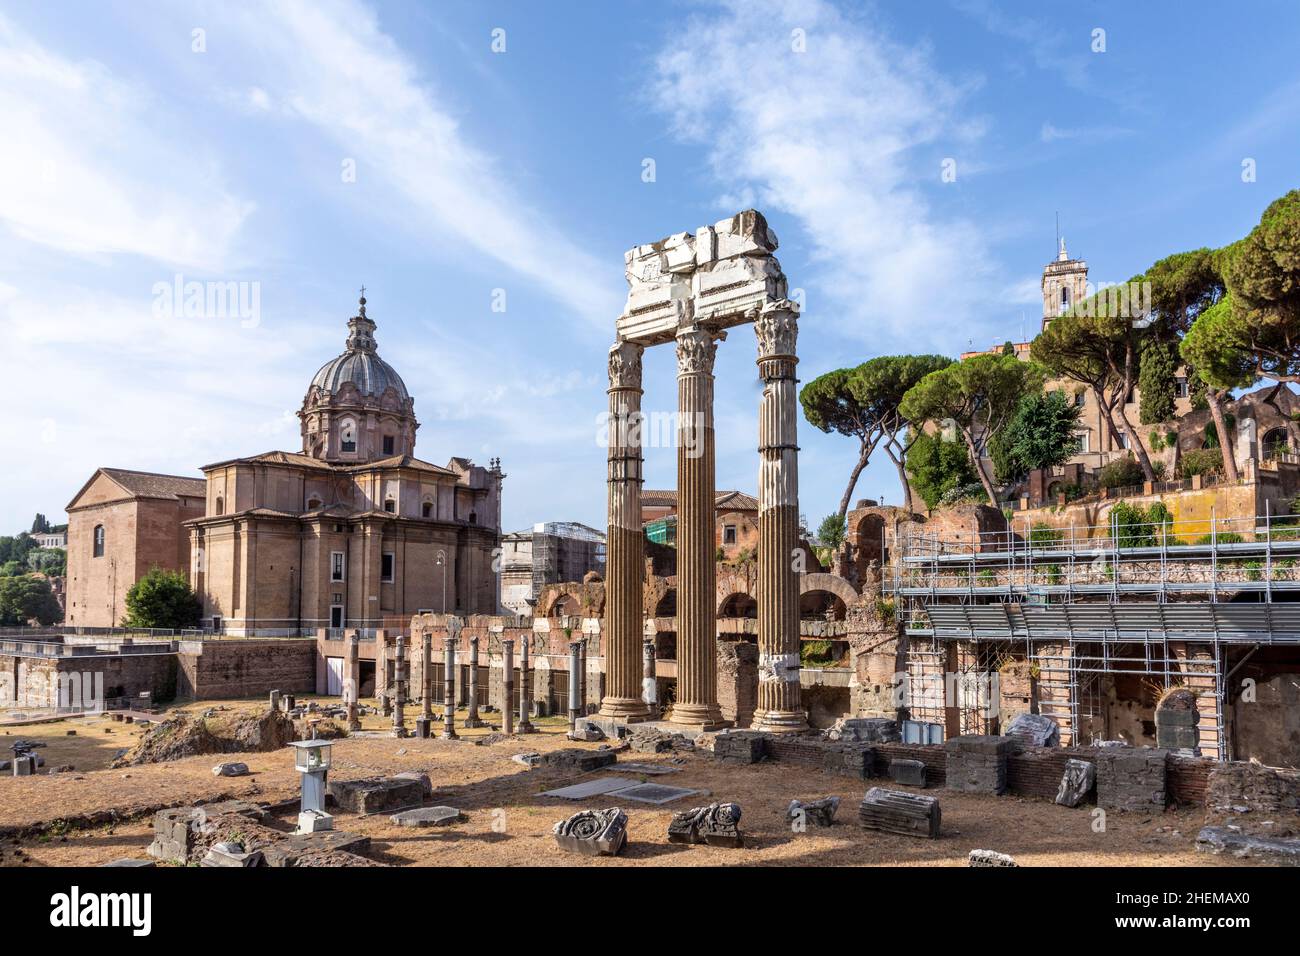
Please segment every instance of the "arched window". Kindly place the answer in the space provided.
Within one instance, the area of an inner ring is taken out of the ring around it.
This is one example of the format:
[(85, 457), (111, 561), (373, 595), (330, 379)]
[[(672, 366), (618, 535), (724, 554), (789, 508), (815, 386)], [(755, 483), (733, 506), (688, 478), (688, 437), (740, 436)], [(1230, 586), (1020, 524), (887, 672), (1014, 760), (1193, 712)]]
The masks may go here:
[(357, 448), (356, 424), (350, 420), (345, 420), (340, 426), (340, 450), (344, 453), (355, 453)]
[(307, 501), (307, 510), (315, 510), (320, 508), (322, 503), (318, 498), (313, 497)]
[(218, 496), (215, 501), (215, 515), (224, 515), (224, 499), (222, 496)]
[(433, 503), (430, 501), (425, 501), (422, 505), (422, 517), (427, 518), (431, 517), (433, 512)]
[(105, 550), (105, 530), (103, 525), (95, 525), (93, 532), (93, 557), (100, 557), (104, 556)]

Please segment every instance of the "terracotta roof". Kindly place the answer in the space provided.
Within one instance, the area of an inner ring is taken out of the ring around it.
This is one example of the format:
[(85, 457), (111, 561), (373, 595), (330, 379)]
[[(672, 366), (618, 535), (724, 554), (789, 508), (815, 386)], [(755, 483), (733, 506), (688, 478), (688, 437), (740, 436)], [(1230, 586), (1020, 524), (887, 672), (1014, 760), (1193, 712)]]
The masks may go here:
[(146, 498), (171, 498), (180, 496), (201, 497), (206, 496), (206, 480), (202, 478), (195, 478), (144, 472), (113, 468), (98, 469), (134, 496)]
[[(737, 490), (721, 490), (716, 492), (715, 507), (733, 510), (758, 510), (759, 505), (757, 499), (752, 496)], [(675, 506), (677, 502), (677, 491), (673, 489), (643, 489), (640, 498), (642, 505), (668, 505)]]

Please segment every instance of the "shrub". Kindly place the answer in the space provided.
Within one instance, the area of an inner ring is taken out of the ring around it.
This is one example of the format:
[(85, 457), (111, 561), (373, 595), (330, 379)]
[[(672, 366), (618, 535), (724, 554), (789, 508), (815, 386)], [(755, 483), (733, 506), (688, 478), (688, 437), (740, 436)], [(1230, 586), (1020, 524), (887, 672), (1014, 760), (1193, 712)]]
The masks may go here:
[(1040, 522), (1033, 525), (1030, 532), (1030, 546), (1048, 546), (1064, 540), (1064, 532), (1051, 527), (1044, 523)]
[(1139, 485), (1144, 481), (1144, 475), (1140, 465), (1132, 455), (1128, 455), (1110, 462), (1097, 471), (1097, 480), (1099, 485), (1104, 488), (1115, 488)]
[(1182, 456), (1178, 466), (1178, 478), (1187, 479), (1197, 475), (1216, 474), (1222, 469), (1222, 455), (1218, 450), (1208, 448), (1189, 451)]
[(127, 614), (123, 623), (128, 627), (175, 629), (197, 627), (202, 611), (201, 601), (190, 588), (185, 574), (179, 571), (165, 570), (155, 566), (129, 589), (126, 596)]

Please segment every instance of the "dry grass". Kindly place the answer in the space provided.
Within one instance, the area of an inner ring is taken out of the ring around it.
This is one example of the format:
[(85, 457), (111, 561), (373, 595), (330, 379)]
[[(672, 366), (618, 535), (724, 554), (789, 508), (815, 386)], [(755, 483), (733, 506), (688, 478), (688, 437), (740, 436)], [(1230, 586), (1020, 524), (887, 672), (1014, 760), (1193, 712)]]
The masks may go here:
[[(663, 808), (623, 802), (629, 816), (629, 846), (620, 858), (595, 860), (562, 853), (549, 833), (553, 823), (578, 809), (618, 803), (607, 796), (572, 803), (539, 796), (541, 791), (576, 781), (575, 775), (547, 769), (528, 770), (510, 760), (512, 754), (578, 745), (563, 739), (563, 721), (546, 720), (543, 733), (478, 747), (470, 741), (488, 731), (466, 731), (462, 742), (360, 736), (335, 742), (333, 777), (347, 779), (411, 770), (428, 772), (436, 788), (434, 802), (459, 807), (467, 819), (451, 827), (418, 831), (393, 826), (386, 816), (337, 815), (337, 828), (371, 836), (374, 857), (398, 865), (706, 866), (711, 865), (964, 865), (968, 850), (982, 848), (1011, 853), (1025, 866), (1115, 866), (1224, 865), (1221, 859), (1196, 853), (1192, 844), (1203, 814), (1197, 809), (1158, 814), (1108, 814), (1106, 832), (1093, 833), (1090, 808), (1071, 810), (1047, 802), (1010, 797), (994, 798), (935, 791), (943, 807), (944, 838), (930, 841), (865, 831), (854, 823), (865, 784), (795, 765), (768, 762), (748, 768), (719, 764), (708, 754), (622, 755), (624, 761), (669, 763), (681, 769), (657, 781), (706, 791), (710, 798), (741, 803), (746, 847), (736, 850), (668, 845), (665, 834), (672, 811), (705, 801), (694, 797)], [(55, 821), (110, 809), (127, 818), (160, 806), (238, 797), (269, 802), (293, 798), (300, 786), (288, 751), (238, 756), (252, 769), (250, 778), (216, 778), (210, 768), (222, 758), (205, 756), (156, 765), (26, 778), (0, 777), (0, 827), (31, 828), (34, 835), (0, 841), (0, 865), (95, 865), (118, 857), (142, 855), (152, 836), (148, 817), (71, 831)], [(783, 815), (791, 797), (814, 798), (832, 794), (841, 796), (840, 822), (832, 829), (792, 833)], [(121, 746), (124, 733), (100, 735), (81, 722), (75, 738), (58, 737), (58, 725), (43, 725), (52, 745), (44, 753), (51, 765), (78, 760), (55, 755), (55, 747), (83, 748), (81, 761)], [(379, 730), (389, 723), (378, 716), (366, 719), (367, 729)], [(40, 737), (35, 728), (21, 728), (24, 736)], [(256, 710), (260, 702), (237, 705)]]

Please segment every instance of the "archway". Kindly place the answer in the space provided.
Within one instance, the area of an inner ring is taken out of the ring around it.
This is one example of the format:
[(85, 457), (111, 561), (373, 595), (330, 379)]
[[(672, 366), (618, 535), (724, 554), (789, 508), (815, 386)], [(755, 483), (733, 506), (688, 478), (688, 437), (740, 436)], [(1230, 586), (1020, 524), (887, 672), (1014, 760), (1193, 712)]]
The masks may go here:
[(756, 619), (758, 615), (757, 602), (753, 596), (745, 592), (737, 591), (728, 595), (720, 602), (718, 610), (718, 618), (735, 618)]
[(654, 615), (656, 618), (665, 617), (675, 617), (677, 612), (677, 594), (675, 588), (668, 588), (656, 605)]

